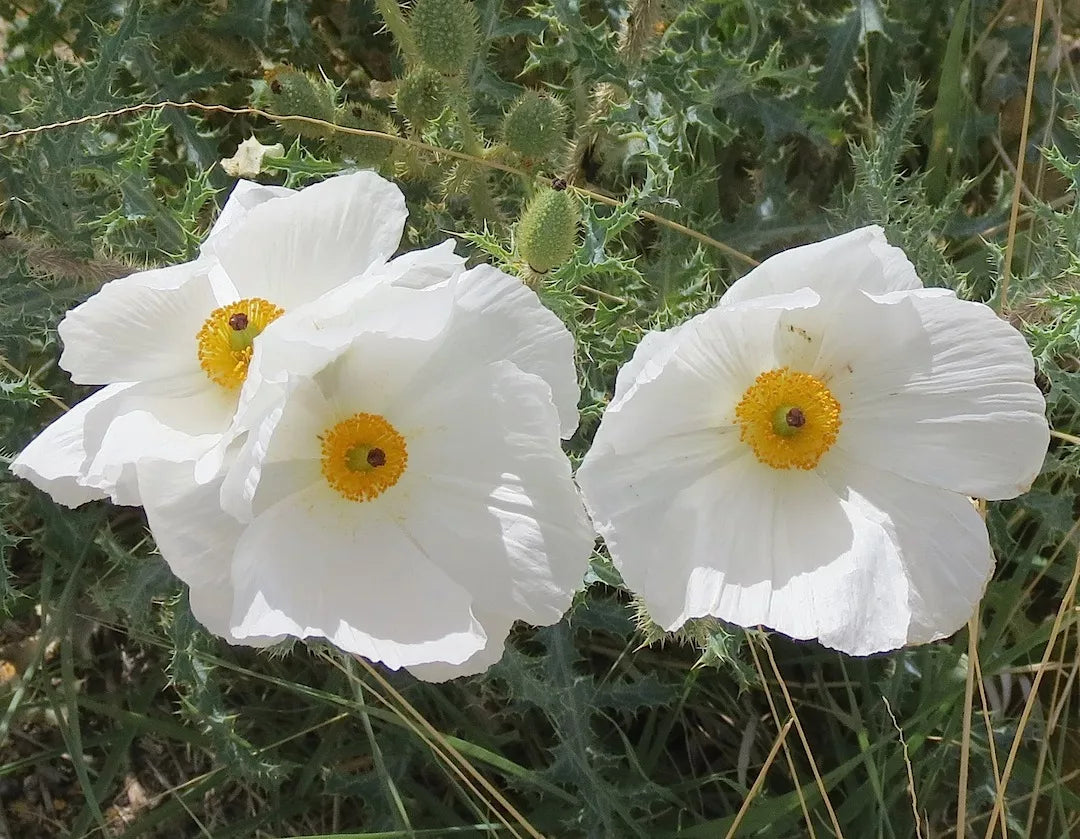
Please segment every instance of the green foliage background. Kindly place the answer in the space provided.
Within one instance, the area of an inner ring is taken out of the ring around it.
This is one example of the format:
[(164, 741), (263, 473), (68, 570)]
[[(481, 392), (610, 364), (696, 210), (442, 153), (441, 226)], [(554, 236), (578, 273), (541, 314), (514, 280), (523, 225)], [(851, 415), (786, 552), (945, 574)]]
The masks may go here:
[[(183, 591), (154, 552), (141, 511), (93, 504), (72, 513), (3, 472), (0, 500), (0, 836), (381, 836), (713, 837), (900, 836), (1080, 836), (1080, 740), (1075, 582), (1080, 419), (1080, 122), (1080, 15), (1070, 3), (1047, 1), (1039, 27), (1028, 142), (1019, 148), (1035, 19), (1030, 4), (997, 0), (928, 3), (923, 0), (419, 0), (462, 31), (454, 42), (460, 67), (415, 80), (429, 43), (393, 0), (165, 0), (0, 3), (0, 134), (158, 102), (240, 108), (147, 108), (0, 140), (0, 452), (7, 461), (60, 411), (86, 395), (57, 368), (56, 325), (64, 312), (116, 275), (192, 257), (233, 182), (217, 164), (250, 135), (288, 150), (266, 163), (263, 181), (298, 186), (353, 166), (373, 166), (402, 185), (412, 214), (403, 249), (458, 235), (461, 250), (522, 275), (577, 336), (584, 422), (568, 451), (584, 454), (621, 366), (646, 329), (672, 325), (709, 306), (756, 258), (865, 223), (878, 223), (909, 253), (925, 281), (995, 305), (1030, 337), (1057, 437), (1031, 493), (987, 510), (999, 566), (977, 619), (976, 658), (963, 631), (952, 641), (865, 659), (706, 622), (666, 639), (641, 619), (605, 556), (595, 556), (587, 590), (561, 625), (537, 631), (519, 626), (505, 659), (485, 676), (437, 686), (366, 668), (318, 645), (258, 655), (209, 638), (190, 616)], [(559, 177), (571, 183), (582, 217), (579, 247), (562, 267), (540, 276), (523, 261), (514, 225), (529, 198)], [(504, 116), (529, 89), (558, 103), (551, 150), (524, 148)], [(1016, 242), (1006, 247), (1018, 151), (1026, 158)], [(322, 123), (269, 119), (250, 110), (318, 118)], [(1001, 827), (991, 821), (996, 797), (1006, 801)], [(409, 77), (415, 93), (395, 96)]]

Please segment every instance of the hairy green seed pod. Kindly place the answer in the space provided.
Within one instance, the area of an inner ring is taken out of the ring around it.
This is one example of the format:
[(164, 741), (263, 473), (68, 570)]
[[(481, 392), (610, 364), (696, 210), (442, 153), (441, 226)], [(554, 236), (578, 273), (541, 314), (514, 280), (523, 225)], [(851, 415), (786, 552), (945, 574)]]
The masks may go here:
[(419, 126), (439, 116), (446, 104), (446, 85), (442, 76), (437, 70), (425, 65), (421, 65), (411, 70), (399, 83), (395, 96), (395, 104), (397, 111), (411, 123)]
[(504, 118), (502, 129), (504, 141), (511, 150), (526, 158), (538, 160), (546, 159), (556, 152), (564, 141), (566, 126), (566, 114), (561, 102), (549, 96), (530, 90), (523, 94), (512, 106)]
[(528, 204), (517, 226), (516, 239), (518, 253), (533, 270), (542, 274), (565, 263), (573, 254), (577, 247), (577, 232), (580, 213), (575, 199), (570, 192), (551, 189), (545, 189), (536, 194)]
[[(334, 122), (334, 106), (332, 90), (326, 82), (303, 72), (287, 66), (279, 66), (265, 72), (265, 87), (256, 91), (255, 103), (275, 115), (296, 115), (315, 118), (330, 122)], [(314, 139), (328, 136), (329, 129), (299, 121), (283, 121), (280, 125), (286, 133)]]
[[(376, 166), (386, 161), (393, 152), (393, 141), (339, 132), (334, 135), (331, 145), (338, 153), (353, 160), (362, 166)], [(335, 119), (336, 123), (344, 127), (378, 131), (394, 135), (397, 131), (391, 119), (377, 111), (359, 106), (351, 106), (340, 110)]]
[(408, 19), (420, 56), (425, 64), (446, 75), (456, 75), (465, 71), (476, 54), (479, 40), (478, 19), (476, 10), (471, 0), (417, 0)]

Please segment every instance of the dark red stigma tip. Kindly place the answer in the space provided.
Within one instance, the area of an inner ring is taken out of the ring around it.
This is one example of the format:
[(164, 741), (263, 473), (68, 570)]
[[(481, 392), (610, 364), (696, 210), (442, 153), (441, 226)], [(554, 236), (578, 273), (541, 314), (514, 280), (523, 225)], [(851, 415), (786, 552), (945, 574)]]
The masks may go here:
[(804, 412), (799, 408), (795, 407), (790, 409), (786, 414), (785, 419), (788, 426), (792, 428), (800, 428), (804, 426), (806, 422), (806, 418)]
[(236, 331), (242, 331), (248, 328), (249, 324), (249, 318), (245, 313), (241, 312), (233, 313), (229, 318), (228, 323), (231, 328)]
[(386, 454), (381, 448), (372, 448), (367, 452), (366, 460), (369, 466), (374, 468), (383, 466), (386, 462)]

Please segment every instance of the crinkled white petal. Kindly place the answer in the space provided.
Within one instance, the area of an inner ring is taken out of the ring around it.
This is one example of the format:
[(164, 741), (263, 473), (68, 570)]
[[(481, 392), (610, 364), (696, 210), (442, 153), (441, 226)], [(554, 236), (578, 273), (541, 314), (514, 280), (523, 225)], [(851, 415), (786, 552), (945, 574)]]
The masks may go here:
[(59, 363), (77, 383), (94, 384), (139, 381), (200, 371), (196, 336), (208, 315), (217, 305), (208, 280), (209, 262), (198, 261), (137, 273), (105, 284), (94, 296), (68, 312), (57, 328), (64, 347)]
[(616, 457), (628, 455), (664, 437), (715, 429), (730, 429), (735, 422), (734, 409), (745, 390), (761, 372), (782, 365), (779, 354), (783, 348), (777, 338), (783, 318), (816, 305), (817, 296), (804, 289), (797, 293), (769, 297), (743, 305), (710, 310), (665, 333), (647, 333), (629, 362), (619, 369), (614, 395), (592, 445), (581, 466), (587, 475), (590, 462), (602, 451), (610, 449)]
[(221, 510), (218, 501), (219, 488), (215, 485), (200, 486), (194, 480), (191, 463), (174, 463), (162, 461), (144, 460), (137, 467), (140, 490), (149, 525), (160, 553), (174, 574), (189, 587), (189, 602), (193, 615), (207, 630), (233, 644), (265, 646), (282, 640), (283, 636), (237, 638), (230, 630), (233, 596), (230, 562), (243, 527)]
[(138, 504), (138, 493), (134, 472), (122, 464), (91, 474), (91, 461), (85, 444), (87, 415), (96, 409), (108, 410), (132, 385), (128, 384), (114, 384), (101, 389), (74, 406), (54, 421), (23, 449), (9, 467), (14, 474), (26, 479), (64, 506), (75, 507), (92, 500), (110, 497), (117, 504)]
[(251, 209), (270, 200), (295, 194), (295, 190), (278, 186), (261, 184), (248, 180), (237, 180), (225, 204), (211, 229), (209, 237), (218, 236), (224, 233), (226, 229), (243, 221)]
[(407, 667), (412, 676), (427, 682), (445, 682), (456, 678), (477, 675), (485, 672), (502, 658), (505, 651), (506, 640), (510, 627), (501, 627), (496, 619), (482, 614), (478, 617), (488, 637), (485, 646), (461, 663), (452, 665), (441, 662), (434, 662)]
[(454, 276), (465, 270), (466, 259), (455, 253), (456, 242), (452, 238), (431, 247), (407, 252), (376, 268), (381, 282), (409, 288), (422, 289), (446, 283)]
[[(970, 495), (992, 499), (1012, 498), (1027, 490), (1040, 471), (1049, 440), (1044, 398), (1035, 385), (1033, 359), (1023, 336), (986, 306), (945, 295), (908, 294), (876, 307), (879, 314), (856, 325), (849, 318), (832, 325), (834, 334), (850, 330), (866, 338), (866, 344), (849, 348), (854, 375), (840, 370), (837, 379), (843, 424), (837, 446), (854, 458), (918, 482)], [(903, 336), (892, 325), (902, 318), (910, 325)], [(877, 327), (881, 343), (871, 341)]]
[(239, 637), (285, 634), (300, 638), (321, 637), (348, 652), (379, 661), (392, 668), (432, 662), (462, 663), (483, 647), (487, 639), (470, 612), (471, 594), (447, 576), (382, 504), (336, 499), (328, 486), (315, 486), (287, 498), (257, 517), (243, 530), (231, 572), (236, 595), (231, 630)]
[(248, 434), (222, 483), (221, 506), (239, 520), (246, 521), (287, 497), (323, 479), (321, 473), (321, 436), (336, 423), (347, 416), (329, 403), (312, 379), (296, 377), (278, 392), (277, 402), (263, 420)]
[(240, 223), (227, 227), (227, 236), (207, 239), (202, 252), (216, 257), (239, 297), (262, 297), (288, 311), (311, 300), (390, 258), (398, 246), (407, 214), (403, 195), (394, 184), (369, 171), (330, 178), (287, 197), (275, 198), (251, 208)]
[(539, 376), (548, 383), (560, 418), (562, 437), (569, 438), (577, 428), (580, 392), (574, 362), (574, 340), (562, 321), (541, 303), (537, 295), (520, 281), (488, 265), (480, 265), (455, 278), (455, 328), (450, 340), (461, 344), (461, 351), (479, 360), (509, 359), (524, 371)]
[(377, 334), (424, 341), (440, 340), (452, 315), (453, 294), (445, 282), (456, 270), (457, 262), (447, 248), (441, 246), (419, 252), (424, 258), (410, 256), (409, 263), (424, 266), (423, 272), (430, 278), (442, 278), (421, 288), (396, 287), (400, 257), (361, 276), (288, 313), (272, 323), (255, 341), (255, 350), (240, 397), (234, 426), (219, 446), (200, 464), (197, 474), (198, 480), (206, 480), (218, 471), (222, 452), (234, 438), (261, 422), (280, 395), (288, 377), (310, 376), (340, 356), (359, 336)]
[(826, 299), (860, 290), (872, 294), (922, 288), (922, 283), (903, 251), (888, 244), (882, 227), (868, 226), (832, 238), (784, 251), (766, 260), (732, 285), (721, 299), (721, 306), (745, 302), (757, 297), (790, 292), (804, 287), (812, 289)]
[[(847, 458), (837, 458), (822, 477), (850, 504), (851, 514), (878, 524), (886, 534), (888, 563), (891, 568), (898, 559), (904, 579), (887, 581), (895, 590), (907, 590), (907, 600), (899, 610), (902, 633), (890, 638), (871, 631), (841, 641), (823, 637), (822, 642), (857, 655), (886, 650), (906, 644), (920, 644), (947, 637), (961, 628), (971, 616), (993, 572), (994, 558), (984, 521), (967, 496), (925, 486)], [(884, 557), (869, 556), (864, 561), (886, 563)], [(863, 624), (853, 616), (851, 622), (857, 630), (863, 630)]]
[(581, 586), (595, 539), (558, 440), (558, 420), (546, 382), (504, 361), (472, 370), (464, 369), (457, 378), (425, 387), (423, 395), (391, 407), (388, 415), (396, 418), (409, 448), (409, 466), (400, 484), (407, 499), (401, 510), (402, 525), (444, 571), (472, 594), (475, 607), (489, 615), (502, 615), (507, 626), (517, 618), (539, 626), (558, 622)]

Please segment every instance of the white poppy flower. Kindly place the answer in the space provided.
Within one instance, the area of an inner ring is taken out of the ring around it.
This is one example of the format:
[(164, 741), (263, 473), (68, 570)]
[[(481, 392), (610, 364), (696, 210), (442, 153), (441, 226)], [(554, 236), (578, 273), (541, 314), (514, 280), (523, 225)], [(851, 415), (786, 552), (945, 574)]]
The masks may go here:
[(227, 476), (202, 487), (178, 464), (146, 463), (139, 465), (140, 491), (163, 556), (191, 588), (191, 603), (201, 621), (231, 642), (258, 645), (280, 636), (325, 638), (340, 648), (435, 681), (482, 671), (501, 656), (503, 641), (515, 619), (544, 625), (559, 621), (583, 577), (595, 538), (558, 439), (573, 432), (577, 417), (572, 338), (555, 316), (521, 283), (487, 266), (438, 277), (433, 248), (425, 258), (411, 253), (322, 299), (302, 317), (284, 319), (257, 344), (238, 420), (240, 438), (226, 454)]
[(122, 504), (139, 504), (134, 465), (145, 456), (182, 462), (195, 459), (216, 443), (233, 418), (256, 336), (273, 321), (388, 259), (397, 248), (406, 217), (404, 199), (397, 187), (369, 171), (329, 179), (299, 192), (239, 181), (195, 261), (142, 272), (105, 284), (97, 294), (68, 313), (57, 328), (65, 346), (59, 363), (77, 383), (107, 385), (47, 428), (13, 461), (12, 470), (71, 507), (104, 496)]
[(745, 626), (766, 625), (795, 638), (816, 638), (828, 646), (860, 656), (948, 636), (965, 623), (992, 572), (993, 558), (985, 526), (967, 496), (1008, 499), (1025, 491), (1039, 472), (1049, 439), (1043, 397), (1033, 383), (1033, 360), (1023, 337), (984, 305), (959, 300), (950, 291), (923, 288), (909, 260), (874, 226), (774, 256), (732, 286), (719, 306), (665, 333), (649, 333), (617, 378), (616, 391), (578, 475), (588, 508), (628, 586), (639, 594), (656, 622), (670, 631), (692, 618), (710, 615)]

